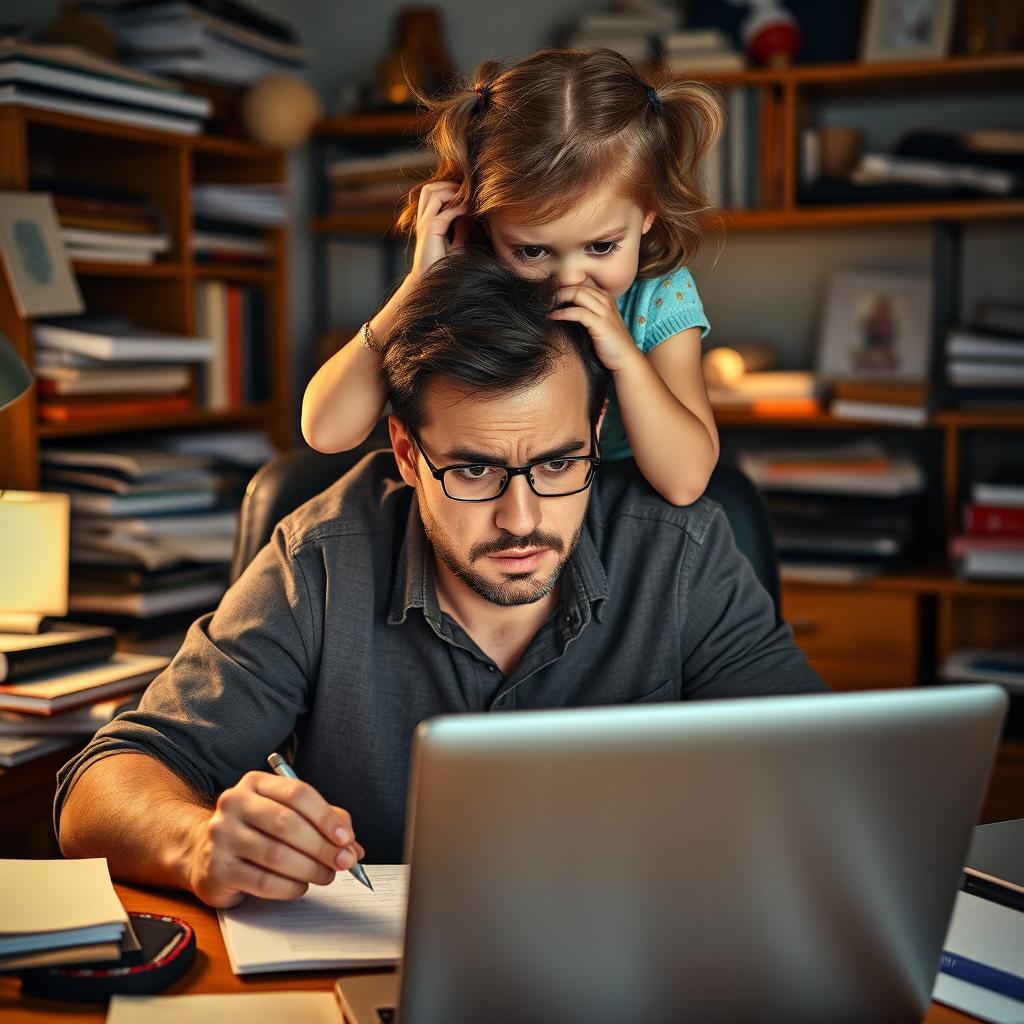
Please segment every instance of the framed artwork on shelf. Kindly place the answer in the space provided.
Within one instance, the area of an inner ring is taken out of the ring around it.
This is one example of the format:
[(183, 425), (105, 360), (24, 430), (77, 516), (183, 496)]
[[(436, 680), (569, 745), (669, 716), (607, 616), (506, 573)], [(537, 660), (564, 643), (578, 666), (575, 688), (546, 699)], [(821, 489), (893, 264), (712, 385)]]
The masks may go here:
[(52, 198), (49, 194), (37, 194), (26, 192), (0, 192), (0, 252), (19, 316), (25, 318), (49, 315), (82, 313), (84, 306), (71, 265), (65, 250)]
[(932, 333), (932, 289), (929, 274), (922, 272), (888, 272), (838, 271), (830, 281), (819, 344), (817, 369), (819, 377), (826, 382), (842, 380), (871, 380), (901, 382), (921, 381), (927, 377)]
[(861, 60), (868, 63), (902, 60), (938, 59), (948, 56), (955, 12), (955, 0), (869, 0), (861, 51)]

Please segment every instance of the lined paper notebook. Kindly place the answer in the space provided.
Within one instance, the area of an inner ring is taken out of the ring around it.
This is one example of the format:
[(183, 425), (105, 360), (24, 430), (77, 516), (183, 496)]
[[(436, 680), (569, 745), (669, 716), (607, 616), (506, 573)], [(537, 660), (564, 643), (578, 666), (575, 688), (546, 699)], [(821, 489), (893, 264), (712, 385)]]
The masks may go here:
[(330, 886), (312, 886), (302, 898), (292, 901), (263, 900), (251, 896), (236, 907), (217, 911), (232, 971), (239, 974), (292, 970), (364, 968), (396, 965), (401, 960), (408, 880), (408, 865), (365, 865), (375, 891), (370, 892), (346, 871), (339, 872)]

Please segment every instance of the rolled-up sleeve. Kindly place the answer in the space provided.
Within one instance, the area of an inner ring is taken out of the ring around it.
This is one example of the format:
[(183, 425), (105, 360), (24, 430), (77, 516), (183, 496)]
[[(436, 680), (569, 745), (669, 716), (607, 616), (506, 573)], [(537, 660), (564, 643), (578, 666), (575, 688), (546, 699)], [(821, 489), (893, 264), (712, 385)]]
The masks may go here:
[(212, 800), (250, 769), (265, 766), (265, 757), (287, 738), (309, 703), (310, 682), (319, 659), (321, 624), (312, 609), (301, 559), (290, 552), (286, 527), (279, 526), (270, 541), (226, 594), (217, 610), (198, 619), (190, 628), (183, 645), (167, 669), (150, 684), (137, 709), (122, 714), (98, 731), (93, 740), (58, 772), (53, 824), (59, 833), (61, 810), (78, 775), (101, 758), (130, 751), (154, 756), (198, 792)]
[(700, 542), (691, 540), (684, 555), (683, 675), (685, 696), (697, 698), (736, 697), (821, 691), (827, 688), (793, 641), (790, 625), (777, 622), (772, 598), (760, 584), (748, 560), (738, 551), (724, 511), (716, 509)]

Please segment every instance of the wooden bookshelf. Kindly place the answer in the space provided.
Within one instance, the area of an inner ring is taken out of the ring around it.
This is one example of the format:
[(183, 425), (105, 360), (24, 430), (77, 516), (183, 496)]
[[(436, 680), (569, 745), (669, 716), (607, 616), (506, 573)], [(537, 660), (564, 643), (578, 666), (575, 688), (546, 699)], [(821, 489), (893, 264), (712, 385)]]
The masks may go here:
[[(34, 391), (0, 413), (0, 487), (35, 489), (39, 484), (39, 444), (46, 439), (83, 438), (96, 435), (242, 427), (266, 430), (282, 448), (291, 444), (288, 335), (286, 229), (267, 229), (273, 256), (266, 266), (194, 263), (191, 255), (192, 185), (203, 183), (286, 183), (286, 164), (283, 152), (236, 139), (181, 135), (109, 123), (92, 118), (11, 106), (0, 109), (0, 189), (28, 190), (31, 166), (48, 164), (59, 169), (59, 178), (121, 187), (146, 197), (165, 216), (173, 244), (166, 258), (147, 266), (77, 261), (74, 266), (87, 309), (125, 313), (143, 325), (183, 334), (195, 333), (194, 304), (196, 282), (213, 279), (250, 285), (261, 290), (266, 299), (270, 400), (222, 412), (212, 412), (198, 405), (198, 369), (193, 371), (192, 398), (195, 407), (183, 413), (58, 424), (38, 423)], [(0, 327), (31, 368), (33, 360), (32, 323), (18, 316), (7, 281), (0, 281)]]

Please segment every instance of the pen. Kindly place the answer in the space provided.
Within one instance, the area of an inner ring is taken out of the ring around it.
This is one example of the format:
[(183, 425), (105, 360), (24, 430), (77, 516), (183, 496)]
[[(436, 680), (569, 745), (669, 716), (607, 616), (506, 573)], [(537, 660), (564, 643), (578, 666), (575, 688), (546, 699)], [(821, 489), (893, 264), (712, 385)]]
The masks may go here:
[(1016, 1000), (1024, 1000), (1024, 977), (1001, 970), (948, 951), (943, 951), (940, 966), (942, 972)]
[[(296, 780), (298, 777), (290, 765), (282, 756), (275, 752), (270, 754), (267, 759), (269, 765), (274, 772), (280, 776)], [(373, 892), (373, 887), (361, 864), (357, 862), (348, 871), (361, 883)]]

